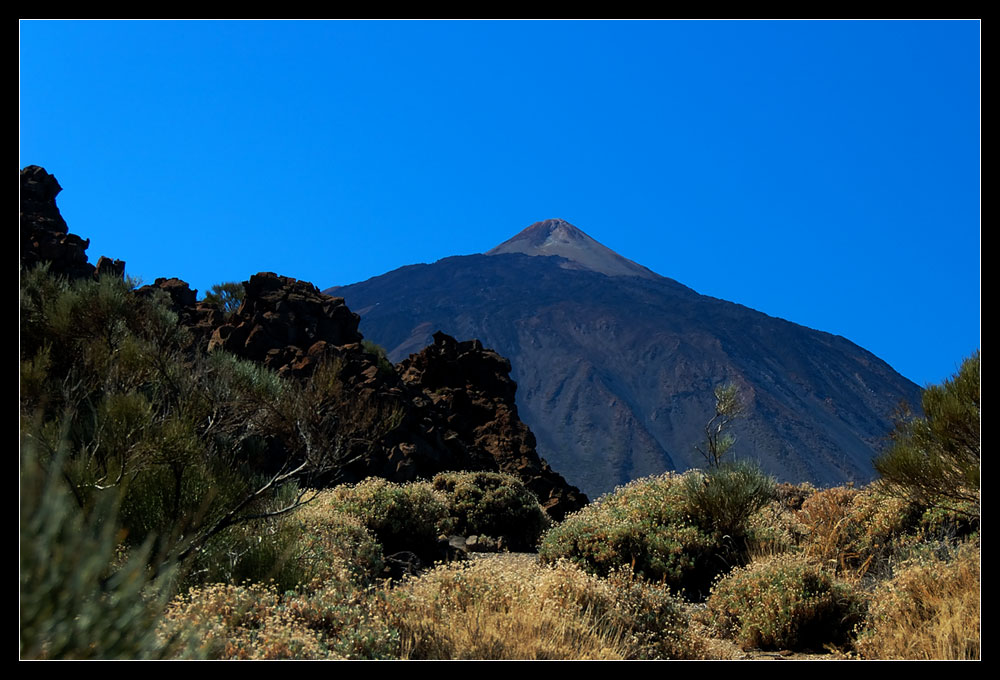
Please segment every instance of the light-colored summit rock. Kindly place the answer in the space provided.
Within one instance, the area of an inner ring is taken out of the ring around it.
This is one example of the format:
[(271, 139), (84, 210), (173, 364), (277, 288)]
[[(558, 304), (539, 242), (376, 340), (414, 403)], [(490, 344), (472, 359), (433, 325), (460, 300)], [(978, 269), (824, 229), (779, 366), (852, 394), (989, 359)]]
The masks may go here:
[(564, 268), (594, 271), (610, 276), (633, 276), (652, 279), (661, 278), (656, 273), (622, 256), (598, 242), (576, 227), (561, 219), (549, 219), (532, 224), (513, 237), (485, 253), (491, 255), (518, 253), (534, 256), (559, 256), (568, 261), (560, 265)]

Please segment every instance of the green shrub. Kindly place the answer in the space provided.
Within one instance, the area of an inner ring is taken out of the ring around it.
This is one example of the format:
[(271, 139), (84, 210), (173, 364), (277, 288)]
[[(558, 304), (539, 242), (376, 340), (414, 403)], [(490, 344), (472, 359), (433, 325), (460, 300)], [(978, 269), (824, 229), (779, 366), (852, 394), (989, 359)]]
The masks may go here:
[(20, 654), (22, 658), (69, 659), (123, 659), (156, 658), (166, 654), (177, 639), (160, 640), (155, 633), (155, 622), (168, 597), (171, 568), (160, 563), (158, 577), (149, 570), (150, 546), (148, 542), (126, 554), (119, 543), (120, 531), (113, 493), (104, 494), (85, 514), (59, 475), (58, 468), (45, 472), (29, 444), (24, 447), (21, 474), (20, 580)]
[(966, 512), (973, 518), (979, 518), (980, 488), (981, 424), (980, 355), (978, 351), (963, 362), (958, 373), (942, 384), (927, 387), (922, 394), (923, 416), (899, 422), (891, 435), (893, 444), (875, 462), (875, 467), (882, 477), (883, 485), (893, 493), (918, 505), (941, 507), (957, 512)]
[(414, 552), (424, 561), (433, 559), (437, 551), (437, 538), (439, 534), (450, 529), (448, 506), (443, 495), (426, 482), (413, 482), (405, 484), (396, 484), (380, 478), (369, 478), (355, 485), (343, 485), (334, 489), (324, 500), (334, 511), (347, 513), (360, 519), (382, 545), (386, 555), (404, 551)]
[(720, 534), (707, 532), (696, 524), (687, 513), (687, 500), (684, 478), (675, 474), (668, 474), (634, 481), (571, 515), (544, 535), (539, 551), (540, 560), (552, 563), (563, 557), (594, 574), (606, 577), (613, 571), (629, 565), (637, 575), (653, 581), (661, 581), (672, 588), (686, 590), (690, 596), (707, 590), (714, 575), (729, 567), (725, 558), (731, 551)]
[(774, 480), (762, 473), (758, 465), (750, 461), (722, 463), (705, 473), (694, 471), (684, 476), (684, 485), (688, 512), (701, 528), (709, 532), (717, 532), (730, 537), (736, 541), (743, 541), (747, 533), (749, 517), (777, 498)]
[(801, 556), (786, 554), (759, 561), (733, 571), (717, 582), (707, 602), (710, 615), (718, 632), (735, 638), (744, 648), (791, 649), (817, 649), (829, 644), (837, 645), (846, 643), (853, 627), (863, 615), (863, 601), (852, 588)]
[(395, 367), (389, 359), (386, 350), (381, 346), (370, 340), (366, 339), (362, 341), (362, 346), (364, 350), (375, 357), (377, 367), (380, 374), (384, 376), (395, 376)]
[(210, 290), (204, 297), (204, 301), (214, 306), (224, 313), (227, 319), (233, 316), (238, 310), (246, 296), (246, 292), (244, 284), (240, 282), (225, 282), (213, 285)]
[(453, 522), (452, 530), (463, 536), (482, 535), (504, 539), (511, 550), (522, 551), (536, 549), (540, 536), (552, 523), (534, 494), (517, 479), (507, 474), (486, 472), (448, 472), (436, 475), (432, 481), (434, 488), (445, 495)]
[(364, 519), (357, 515), (337, 510), (343, 505), (337, 490), (323, 490), (309, 503), (299, 508), (287, 517), (284, 523), (293, 529), (298, 537), (295, 548), (294, 561), (304, 573), (301, 583), (306, 584), (327, 581), (342, 570), (346, 570), (353, 582), (361, 586), (371, 585), (382, 575), (384, 564), (383, 548), (366, 526)]

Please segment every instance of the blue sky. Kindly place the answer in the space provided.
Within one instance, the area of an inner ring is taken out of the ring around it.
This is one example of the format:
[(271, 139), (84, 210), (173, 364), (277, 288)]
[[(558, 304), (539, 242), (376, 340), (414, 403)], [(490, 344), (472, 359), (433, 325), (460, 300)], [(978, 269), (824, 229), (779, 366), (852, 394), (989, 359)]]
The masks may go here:
[(271, 270), (325, 287), (357, 282), (407, 264), (485, 251), (537, 220), (562, 217), (621, 254), (704, 293), (851, 339), (921, 385), (941, 381), (980, 344), (980, 25), (977, 21), (331, 22), (21, 21), (20, 26), (20, 165), (43, 165), (64, 185), (58, 203), (73, 232), (91, 240), (90, 261), (103, 254), (126, 260), (128, 273), (147, 281), (177, 275), (204, 293), (212, 284)]

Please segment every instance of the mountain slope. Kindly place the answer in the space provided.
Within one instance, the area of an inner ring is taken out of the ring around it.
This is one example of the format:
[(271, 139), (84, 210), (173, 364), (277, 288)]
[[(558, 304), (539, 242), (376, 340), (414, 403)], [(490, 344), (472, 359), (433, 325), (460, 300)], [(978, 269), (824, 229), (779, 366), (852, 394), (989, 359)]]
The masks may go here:
[(408, 266), (362, 283), (330, 289), (361, 315), (363, 334), (386, 347), (394, 361), (425, 346), (436, 329), (459, 338), (477, 338), (512, 361), (519, 413), (537, 437), (539, 453), (570, 482), (592, 496), (640, 476), (705, 464), (693, 447), (704, 437), (703, 428), (714, 411), (714, 386), (727, 381), (739, 384), (748, 407), (748, 417), (734, 425), (736, 456), (758, 458), (767, 471), (784, 480), (829, 484), (872, 479), (871, 459), (892, 424), (892, 413), (901, 398), (917, 405), (921, 390), (875, 356), (843, 338), (793, 324), (735, 304), (704, 296), (617, 255), (565, 222), (552, 220), (536, 224), (484, 255), (446, 258), (434, 264)]

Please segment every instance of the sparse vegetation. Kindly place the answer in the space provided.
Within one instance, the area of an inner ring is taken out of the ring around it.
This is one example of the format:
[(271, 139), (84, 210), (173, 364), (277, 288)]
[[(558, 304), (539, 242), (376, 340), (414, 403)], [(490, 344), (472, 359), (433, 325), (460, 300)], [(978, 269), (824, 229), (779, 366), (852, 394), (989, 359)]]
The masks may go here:
[(735, 443), (736, 439), (730, 430), (730, 426), (735, 420), (744, 416), (746, 412), (746, 408), (737, 385), (732, 382), (715, 387), (714, 393), (716, 400), (715, 413), (705, 426), (705, 440), (703, 444), (695, 447), (705, 459), (707, 465), (710, 469), (720, 466), (722, 459)]
[(208, 303), (213, 305), (222, 311), (227, 318), (235, 314), (245, 298), (246, 292), (243, 283), (239, 282), (226, 282), (213, 285), (208, 293), (206, 293), (204, 300)]
[[(22, 274), (20, 649), (22, 658), (705, 658), (726, 655), (717, 643), (746, 648), (835, 649), (860, 658), (979, 658), (980, 608), (978, 356), (925, 401), (925, 416), (898, 429), (884, 480), (863, 488), (777, 485), (751, 463), (710, 459), (710, 469), (636, 480), (554, 525), (521, 481), (495, 472), (451, 472), (401, 485), (375, 478), (338, 486), (337, 471), (399, 424), (401, 411), (352, 394), (335, 359), (318, 364), (312, 380), (299, 383), (220, 351), (208, 356), (191, 350), (188, 337), (163, 299), (138, 297), (121, 279), (67, 282), (42, 268)], [(539, 555), (502, 555), (439, 565), (441, 533), (484, 534)], [(419, 572), (402, 579), (391, 567), (402, 551), (419, 555)], [(915, 486), (904, 473), (914, 461), (927, 461), (934, 481)]]

